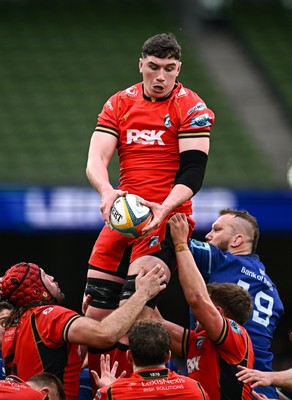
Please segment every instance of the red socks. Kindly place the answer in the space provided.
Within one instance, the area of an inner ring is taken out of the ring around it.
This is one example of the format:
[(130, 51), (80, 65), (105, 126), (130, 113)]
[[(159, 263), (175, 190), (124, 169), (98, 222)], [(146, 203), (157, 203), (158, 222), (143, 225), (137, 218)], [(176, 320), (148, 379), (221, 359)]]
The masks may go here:
[(129, 363), (127, 357), (127, 350), (129, 349), (128, 345), (122, 344), (118, 342), (115, 350), (114, 357), (112, 360), (112, 365), (114, 361), (118, 361), (118, 367), (116, 375), (118, 378), (125, 369), (126, 373), (125, 377), (129, 377), (133, 372), (132, 366)]
[[(100, 364), (100, 358), (102, 354), (109, 354), (111, 358), (111, 364), (113, 363), (114, 355), (115, 355), (116, 345), (112, 347), (107, 349), (102, 349), (88, 348), (88, 365), (89, 371), (93, 370), (96, 371), (99, 376), (101, 375)], [(93, 390), (94, 397), (97, 390), (98, 389), (96, 385), (93, 377), (91, 373), (90, 371), (90, 380)]]

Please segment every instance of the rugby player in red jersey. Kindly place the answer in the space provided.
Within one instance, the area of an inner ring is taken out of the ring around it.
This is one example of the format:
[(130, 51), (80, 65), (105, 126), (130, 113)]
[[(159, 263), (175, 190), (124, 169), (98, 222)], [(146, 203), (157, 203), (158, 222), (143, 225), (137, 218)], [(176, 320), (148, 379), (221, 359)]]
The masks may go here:
[(165, 363), (171, 357), (170, 346), (170, 336), (165, 328), (155, 320), (137, 320), (130, 329), (129, 334), (129, 348), (127, 355), (129, 362), (133, 367), (133, 372), (131, 376), (127, 378), (115, 379), (115, 366), (111, 370), (109, 362), (109, 356), (101, 359), (101, 378), (93, 371), (97, 385), (101, 389), (97, 391), (96, 399), (110, 399), (129, 400), (144, 399), (149, 400), (162, 399), (174, 400), (179, 398), (180, 396), (187, 400), (208, 400), (209, 396), (199, 383), (193, 379), (179, 374), (166, 368)]
[(164, 283), (166, 277), (161, 266), (157, 266), (147, 273), (142, 270), (136, 280), (137, 288), (136, 292), (127, 302), (101, 321), (97, 321), (80, 315), (76, 312), (60, 305), (64, 296), (57, 282), (41, 268), (35, 264), (22, 262), (8, 269), (2, 279), (2, 296), (14, 306), (10, 314), (2, 319), (2, 323), (5, 329), (2, 341), (3, 358), (6, 375), (16, 375), (26, 381), (34, 375), (44, 372), (49, 372), (54, 374), (63, 382), (67, 400), (78, 400), (80, 381), (81, 357), (79, 345), (90, 346), (94, 348), (109, 346), (113, 344), (126, 333), (142, 310), (146, 302), (166, 287)]
[[(203, 182), (209, 151), (210, 131), (214, 122), (214, 114), (196, 93), (182, 85), (177, 79), (181, 69), (181, 48), (173, 34), (163, 33), (148, 38), (143, 45), (141, 57), (139, 61), (139, 70), (142, 75), (142, 81), (116, 93), (107, 101), (98, 117), (96, 128), (91, 138), (86, 172), (89, 180), (101, 197), (101, 210), (105, 224), (95, 243), (90, 256), (85, 293), (92, 296), (86, 315), (99, 320), (116, 308), (133, 294), (135, 278), (143, 265), (149, 271), (158, 261), (164, 268), (168, 281), (176, 262), (172, 243), (166, 220), (175, 212), (184, 213), (188, 218), (190, 235), (194, 226), (191, 198), (200, 190)], [(142, 203), (152, 208), (153, 219), (143, 230), (143, 237), (136, 239), (128, 238), (108, 227), (110, 210), (116, 198), (127, 193), (136, 194), (146, 200)], [(110, 182), (108, 168), (117, 148), (119, 158), (120, 170), (120, 182), (116, 189)], [(115, 353), (122, 371), (126, 366), (127, 360), (123, 366), (122, 356), (127, 348), (126, 338), (115, 347), (104, 349), (105, 353)], [(99, 370), (99, 358), (95, 351), (89, 349), (88, 358), (90, 369)], [(142, 318), (150, 317), (159, 299), (155, 298), (145, 306)]]
[(26, 400), (65, 400), (65, 394), (64, 389), (62, 383), (54, 374), (43, 372), (44, 373), (37, 374), (33, 376), (25, 382), (16, 376), (9, 376), (4, 380), (0, 380), (0, 398), (3, 400), (13, 400), (17, 399)]

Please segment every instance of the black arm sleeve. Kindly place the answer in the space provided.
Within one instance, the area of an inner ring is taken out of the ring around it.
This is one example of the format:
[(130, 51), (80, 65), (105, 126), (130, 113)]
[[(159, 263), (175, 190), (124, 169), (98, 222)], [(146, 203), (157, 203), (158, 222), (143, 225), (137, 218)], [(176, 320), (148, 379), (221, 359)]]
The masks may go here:
[(188, 187), (192, 190), (194, 195), (199, 191), (202, 185), (204, 178), (207, 163), (208, 159), (208, 155), (202, 151), (198, 150), (188, 150), (180, 153), (180, 166), (175, 179), (175, 184), (182, 184)]

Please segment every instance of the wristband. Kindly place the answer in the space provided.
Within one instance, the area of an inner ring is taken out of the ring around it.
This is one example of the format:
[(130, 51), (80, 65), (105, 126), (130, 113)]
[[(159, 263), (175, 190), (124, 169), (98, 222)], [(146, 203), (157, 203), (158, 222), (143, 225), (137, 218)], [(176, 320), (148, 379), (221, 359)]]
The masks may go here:
[(175, 253), (182, 252), (180, 251), (185, 251), (189, 250), (188, 244), (183, 242), (181, 243), (179, 243), (174, 246), (175, 248)]

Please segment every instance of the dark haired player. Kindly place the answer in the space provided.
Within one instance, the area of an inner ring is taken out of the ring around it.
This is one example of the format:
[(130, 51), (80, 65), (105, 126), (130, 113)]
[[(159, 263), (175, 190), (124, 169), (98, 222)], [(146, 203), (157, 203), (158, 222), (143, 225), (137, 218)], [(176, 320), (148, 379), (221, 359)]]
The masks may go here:
[(209, 397), (199, 382), (191, 378), (179, 374), (166, 368), (165, 363), (171, 357), (170, 346), (171, 340), (167, 330), (163, 325), (153, 320), (139, 320), (134, 323), (129, 332), (129, 349), (127, 352), (127, 357), (134, 371), (130, 377), (117, 379), (109, 367), (108, 355), (106, 359), (101, 358), (102, 368), (102, 374), (100, 378), (95, 372), (93, 372), (98, 387), (100, 387), (95, 398), (96, 400), (101, 399), (140, 400), (144, 399), (149, 400), (162, 399), (174, 400), (180, 397), (191, 400), (209, 400)]
[[(99, 320), (119, 306), (120, 300), (125, 301), (134, 293), (134, 281), (142, 266), (150, 270), (158, 261), (163, 266), (168, 280), (175, 263), (172, 244), (167, 226), (167, 220), (172, 213), (181, 212), (189, 217), (190, 233), (193, 228), (191, 199), (201, 188), (208, 159), (210, 131), (214, 122), (214, 114), (196, 93), (182, 85), (177, 79), (181, 69), (181, 48), (173, 34), (161, 33), (147, 39), (142, 48), (142, 55), (139, 61), (139, 70), (142, 75), (142, 81), (114, 94), (105, 104), (98, 117), (96, 129), (91, 138), (87, 166), (87, 176), (92, 185), (101, 195), (101, 211), (106, 224), (99, 235), (90, 257), (85, 294), (91, 293), (92, 299), (86, 315)], [(108, 227), (110, 210), (115, 199), (127, 193), (137, 194), (147, 201), (143, 202), (153, 210), (153, 220), (143, 229), (144, 237), (137, 239), (126, 238)], [(116, 149), (118, 150), (120, 169), (120, 182), (117, 190), (112, 186), (109, 179), (108, 167)], [(125, 356), (126, 340), (116, 348), (104, 349), (104, 353), (115, 353), (115, 359), (119, 360), (119, 366), (123, 371), (128, 363)], [(95, 351), (89, 349), (88, 358), (91, 369), (99, 370), (99, 358)], [(143, 318), (150, 317), (157, 302), (157, 297), (144, 308)], [(123, 366), (122, 357), (126, 361)]]
[(25, 400), (66, 400), (64, 390), (62, 383), (54, 374), (43, 372), (44, 373), (37, 374), (33, 376), (25, 382), (16, 376), (9, 376), (4, 380), (0, 381), (0, 398), (3, 400), (14, 400), (18, 399)]

